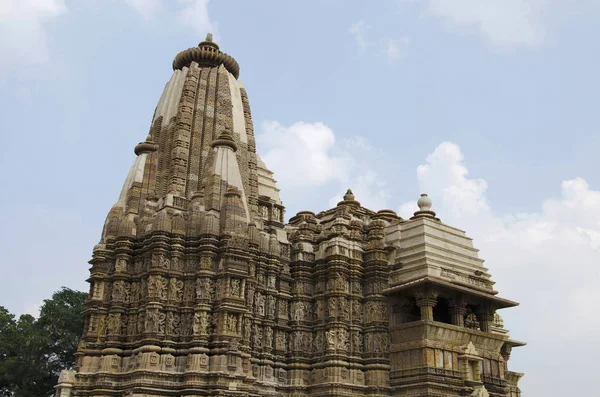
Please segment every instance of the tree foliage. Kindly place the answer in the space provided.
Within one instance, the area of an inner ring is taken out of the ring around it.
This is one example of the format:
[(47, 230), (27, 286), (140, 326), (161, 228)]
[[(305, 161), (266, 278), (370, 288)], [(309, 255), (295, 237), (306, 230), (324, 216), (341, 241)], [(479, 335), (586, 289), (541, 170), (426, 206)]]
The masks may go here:
[(30, 315), (21, 315), (18, 319), (5, 308), (0, 305), (0, 397), (45, 397), (54, 395), (54, 387), (61, 370), (72, 368), (74, 364), (74, 357), (79, 339), (82, 334), (84, 320), (82, 314), (87, 293), (76, 291), (64, 287), (59, 291), (55, 292), (51, 299), (44, 300), (38, 320)]

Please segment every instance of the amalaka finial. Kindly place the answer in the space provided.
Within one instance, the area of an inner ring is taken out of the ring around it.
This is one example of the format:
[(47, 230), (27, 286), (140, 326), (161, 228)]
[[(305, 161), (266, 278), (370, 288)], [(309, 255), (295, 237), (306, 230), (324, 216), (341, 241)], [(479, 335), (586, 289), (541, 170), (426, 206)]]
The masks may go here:
[(147, 153), (151, 153), (158, 150), (158, 145), (157, 145), (152, 141), (151, 136), (149, 133), (145, 141), (143, 142), (138, 143), (134, 149), (134, 153), (139, 156), (140, 154)]
[(234, 152), (237, 151), (237, 146), (233, 137), (229, 129), (225, 128), (217, 138), (213, 141), (211, 145), (213, 148), (220, 147), (227, 147), (231, 148)]
[(190, 67), (194, 61), (200, 66), (217, 67), (223, 65), (229, 73), (230, 73), (237, 79), (239, 76), (239, 66), (233, 57), (221, 51), (218, 44), (214, 42), (212, 33), (207, 33), (205, 40), (199, 43), (197, 47), (189, 48), (178, 53), (173, 61), (173, 70), (182, 70), (186, 67)]
[(438, 220), (435, 212), (431, 210), (432, 202), (430, 198), (429, 198), (427, 194), (423, 193), (417, 202), (418, 208), (419, 206), (419, 211), (416, 211), (411, 219), (414, 219), (422, 217), (427, 217), (432, 218)]

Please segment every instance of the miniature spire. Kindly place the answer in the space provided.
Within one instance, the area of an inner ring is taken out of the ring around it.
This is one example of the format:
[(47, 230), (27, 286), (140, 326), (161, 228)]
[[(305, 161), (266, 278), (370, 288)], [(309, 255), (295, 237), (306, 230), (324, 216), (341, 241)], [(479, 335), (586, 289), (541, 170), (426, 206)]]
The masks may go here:
[(348, 189), (346, 193), (343, 197), (343, 201), (338, 202), (337, 206), (344, 205), (356, 205), (360, 206), (359, 202), (355, 200), (355, 197), (351, 189)]
[(237, 146), (232, 135), (230, 131), (227, 128), (222, 131), (222, 133), (212, 142), (211, 146), (214, 148), (221, 147), (227, 147), (231, 148), (234, 152), (237, 151)]
[(414, 219), (422, 217), (426, 217), (431, 218), (438, 220), (435, 212), (431, 210), (432, 202), (430, 198), (429, 198), (427, 194), (423, 193), (417, 202), (419, 210), (415, 212), (413, 217), (409, 219)]
[(153, 142), (149, 134), (144, 142), (141, 142), (136, 145), (134, 149), (134, 153), (139, 156), (141, 154), (146, 153), (150, 153), (155, 151), (158, 150), (158, 146)]

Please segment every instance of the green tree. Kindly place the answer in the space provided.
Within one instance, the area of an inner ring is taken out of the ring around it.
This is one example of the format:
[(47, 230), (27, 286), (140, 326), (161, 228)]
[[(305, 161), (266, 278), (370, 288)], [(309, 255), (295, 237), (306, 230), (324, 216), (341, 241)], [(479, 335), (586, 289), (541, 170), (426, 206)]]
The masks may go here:
[(0, 306), (0, 397), (45, 397), (54, 395), (53, 389), (61, 370), (73, 367), (76, 348), (83, 329), (83, 318), (82, 313), (87, 293), (76, 291), (64, 287), (59, 291), (55, 292), (51, 299), (44, 300), (38, 320), (29, 315), (22, 315), (18, 320), (4, 308)]

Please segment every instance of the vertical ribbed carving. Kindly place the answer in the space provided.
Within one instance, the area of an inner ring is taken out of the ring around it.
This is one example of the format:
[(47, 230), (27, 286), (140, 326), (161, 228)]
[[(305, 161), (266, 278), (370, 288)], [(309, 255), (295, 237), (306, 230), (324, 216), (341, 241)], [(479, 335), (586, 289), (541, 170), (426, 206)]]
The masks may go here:
[(248, 143), (248, 147), (247, 149), (249, 154), (247, 158), (248, 172), (248, 178), (244, 181), (248, 184), (245, 187), (248, 198), (248, 203), (249, 209), (252, 214), (258, 214), (258, 178), (256, 152), (256, 146), (253, 127), (253, 123), (251, 117), (251, 111), (246, 90), (240, 87), (240, 91), (244, 113), (245, 125), (246, 132)]
[(208, 159), (212, 149), (211, 145), (214, 139), (216, 100), (217, 68), (210, 68), (208, 71), (208, 78), (206, 92), (206, 98), (204, 106), (204, 117), (202, 133), (202, 140), (200, 166), (200, 183), (203, 183), (207, 175), (208, 167)]
[(170, 173), (168, 193), (172, 193), (178, 195), (184, 195), (186, 182), (190, 140), (192, 123), (196, 96), (196, 90), (198, 85), (199, 71), (197, 64), (193, 63), (188, 72), (183, 85), (183, 89), (177, 112), (175, 130), (170, 151)]
[(195, 97), (194, 116), (192, 126), (192, 133), (189, 154), (189, 162), (186, 189), (186, 196), (189, 197), (195, 192), (199, 190), (201, 161), (202, 157), (202, 146), (204, 131), (204, 124), (206, 109), (207, 81), (210, 70), (205, 68), (200, 68), (199, 73), (196, 98)]

